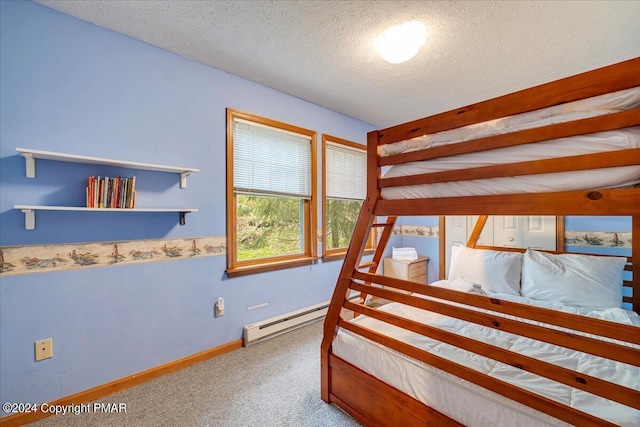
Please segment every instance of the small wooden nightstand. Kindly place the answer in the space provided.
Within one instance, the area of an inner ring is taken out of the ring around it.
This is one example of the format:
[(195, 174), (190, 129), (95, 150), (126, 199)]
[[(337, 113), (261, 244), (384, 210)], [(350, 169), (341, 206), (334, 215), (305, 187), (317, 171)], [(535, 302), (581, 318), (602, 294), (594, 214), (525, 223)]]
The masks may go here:
[[(423, 284), (427, 285), (427, 265), (429, 257), (420, 256), (414, 260), (398, 260), (390, 258), (384, 258), (384, 276), (417, 282)], [(406, 291), (400, 291), (407, 293)]]

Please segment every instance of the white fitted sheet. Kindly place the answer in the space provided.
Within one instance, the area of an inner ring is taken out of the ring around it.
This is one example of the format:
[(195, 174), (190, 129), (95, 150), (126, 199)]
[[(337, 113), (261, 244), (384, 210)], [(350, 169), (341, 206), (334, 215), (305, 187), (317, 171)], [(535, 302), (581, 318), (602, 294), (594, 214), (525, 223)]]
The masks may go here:
[[(625, 167), (593, 170), (532, 175), (386, 188), (382, 189), (382, 198), (389, 199), (422, 198), (562, 191), (629, 186), (640, 183), (640, 166)], [(383, 173), (386, 178), (527, 161), (636, 148), (640, 147), (640, 126), (612, 131), (602, 132), (480, 152), (391, 166)], [(640, 106), (640, 87), (630, 89), (518, 115), (499, 119), (382, 146), (379, 153), (383, 156), (404, 153), (426, 148), (467, 141), (479, 138), (612, 113)]]
[[(334, 354), (387, 383), (399, 389), (457, 421), (468, 426), (502, 427), (563, 426), (568, 424), (492, 392), (347, 331), (340, 329), (332, 346)], [(640, 426), (640, 411), (590, 394), (437, 341), (364, 316), (359, 316), (354, 322), (479, 371), (569, 405), (622, 426)], [(379, 309), (518, 352), (629, 387), (640, 390), (640, 368), (599, 358), (583, 353), (499, 331), (396, 303), (390, 303)], [(501, 298), (599, 318), (640, 326), (637, 314), (616, 308), (601, 311), (578, 308), (557, 303), (544, 303), (512, 295), (493, 294)]]

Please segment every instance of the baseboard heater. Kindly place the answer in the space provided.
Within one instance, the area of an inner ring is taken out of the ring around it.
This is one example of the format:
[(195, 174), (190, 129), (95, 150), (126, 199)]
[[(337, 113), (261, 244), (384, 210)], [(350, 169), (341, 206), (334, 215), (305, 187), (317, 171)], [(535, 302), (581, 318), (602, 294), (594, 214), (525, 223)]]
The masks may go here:
[[(304, 308), (288, 313), (245, 326), (243, 336), (244, 346), (248, 346), (274, 337), (306, 325), (323, 317), (328, 313), (329, 301), (321, 303)], [(351, 296), (349, 300), (360, 297), (357, 294)]]

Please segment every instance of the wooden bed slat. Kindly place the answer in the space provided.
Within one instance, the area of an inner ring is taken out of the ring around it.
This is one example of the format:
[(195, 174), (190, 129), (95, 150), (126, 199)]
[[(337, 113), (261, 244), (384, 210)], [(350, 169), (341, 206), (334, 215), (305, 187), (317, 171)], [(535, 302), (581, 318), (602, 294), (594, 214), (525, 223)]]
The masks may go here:
[(517, 387), (505, 382), (478, 372), (470, 368), (440, 357), (364, 327), (339, 319), (338, 326), (416, 359), (487, 389), (541, 411), (574, 425), (599, 427), (616, 425), (599, 418), (559, 403), (547, 398)]
[(640, 410), (640, 391), (635, 390), (569, 369), (538, 360), (534, 358), (508, 350), (451, 332), (433, 327), (375, 309), (347, 302), (345, 308), (416, 333), (489, 358), (532, 373), (585, 391), (620, 403)]
[[(485, 296), (461, 292), (433, 286), (426, 286), (418, 283), (389, 277), (356, 272), (352, 278), (379, 284), (430, 297), (437, 298), (522, 318), (548, 324), (640, 345), (640, 331), (637, 327), (558, 311), (554, 311), (526, 304), (492, 298)], [(396, 293), (389, 294), (389, 290), (382, 290), (387, 294), (386, 298), (397, 302), (401, 296)], [(352, 282), (351, 287), (354, 289), (361, 284)], [(410, 301), (419, 301), (423, 299), (419, 298)], [(374, 293), (382, 289), (376, 288)]]
[[(385, 200), (378, 201), (374, 214), (379, 216), (395, 214), (401, 211), (405, 215), (423, 216), (428, 215), (548, 215), (552, 213), (558, 215), (608, 215), (615, 216), (636, 215), (640, 214), (640, 188), (625, 188), (604, 190), (521, 194), (477, 196), (467, 196), (444, 198)], [(597, 198), (595, 201), (589, 197)]]
[(380, 166), (386, 166), (424, 160), (502, 148), (573, 136), (617, 129), (640, 125), (640, 108), (575, 121), (556, 124), (510, 133), (486, 137), (457, 143), (453, 143), (395, 155), (380, 157)]
[(541, 174), (546, 173), (564, 172), (586, 170), (624, 166), (640, 165), (640, 148), (597, 153), (530, 161), (478, 167), (406, 176), (379, 179), (381, 188), (410, 185), (415, 185), (494, 178)]
[(537, 86), (485, 101), (395, 126), (378, 131), (379, 135), (378, 144), (382, 145), (473, 124), (526, 112), (625, 89), (640, 85), (640, 57)]
[(432, 300), (429, 300), (408, 295), (397, 295), (397, 292), (391, 291), (369, 286), (370, 290), (362, 289), (366, 286), (352, 282), (351, 289), (367, 292), (372, 295), (395, 301), (418, 308), (463, 320), (494, 329), (546, 342), (609, 359), (636, 366), (640, 366), (640, 352), (632, 348), (566, 332), (521, 322), (499, 316), (458, 307)]

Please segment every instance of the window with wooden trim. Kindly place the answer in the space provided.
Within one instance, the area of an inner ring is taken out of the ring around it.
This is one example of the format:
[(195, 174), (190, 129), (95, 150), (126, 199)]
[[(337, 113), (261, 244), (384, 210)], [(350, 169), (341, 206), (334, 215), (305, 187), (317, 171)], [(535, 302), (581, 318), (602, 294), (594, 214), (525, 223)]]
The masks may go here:
[(227, 108), (227, 274), (231, 276), (271, 270), (312, 263), (316, 257), (316, 158), (315, 154), (316, 132), (302, 128), (234, 110)]
[[(363, 202), (366, 196), (366, 179), (367, 163), (366, 148), (360, 144), (328, 135), (323, 135), (323, 204), (322, 208), (323, 218), (322, 238), (323, 246), (323, 257), (327, 259), (343, 257), (349, 244)], [(365, 248), (374, 249), (375, 236), (373, 232)]]

